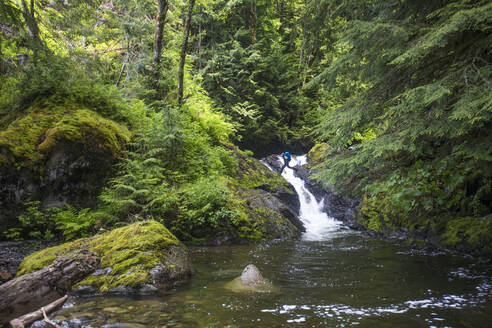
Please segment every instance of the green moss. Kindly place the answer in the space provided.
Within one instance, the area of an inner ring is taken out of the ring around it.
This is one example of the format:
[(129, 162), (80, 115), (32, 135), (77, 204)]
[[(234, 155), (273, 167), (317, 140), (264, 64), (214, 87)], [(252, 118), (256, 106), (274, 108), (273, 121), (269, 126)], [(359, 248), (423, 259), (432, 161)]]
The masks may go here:
[(171, 246), (180, 244), (179, 240), (173, 235), (160, 223), (153, 221), (146, 221), (113, 230), (104, 234), (67, 243), (31, 254), (20, 265), (19, 275), (29, 273), (50, 264), (59, 256), (75, 251), (85, 245), (92, 251), (101, 256), (100, 260), (99, 269), (111, 268), (111, 274), (105, 275), (89, 276), (75, 286), (90, 285), (102, 293), (120, 285), (131, 287), (141, 286), (151, 280), (150, 274), (145, 270), (155, 267), (160, 263), (164, 263), (166, 259), (162, 257), (166, 250)]
[(471, 250), (482, 250), (482, 252), (487, 254), (492, 255), (492, 219), (483, 218), (462, 217), (464, 218), (457, 218), (449, 221), (446, 226), (445, 231), (441, 236), (443, 244), (450, 247), (462, 247)]
[(25, 115), (10, 123), (8, 127), (0, 133), (0, 159), (0, 163), (14, 163), (16, 167), (32, 168), (42, 161), (47, 153), (59, 142), (63, 140), (81, 144), (89, 150), (99, 152), (110, 152), (115, 158), (120, 153), (123, 145), (130, 139), (131, 135), (127, 128), (113, 121), (104, 118), (92, 111), (74, 104), (51, 104), (48, 98), (36, 102), (26, 110)]
[(291, 192), (288, 188), (288, 182), (279, 175), (273, 172), (260, 162), (252, 157), (249, 156), (244, 152), (238, 149), (233, 149), (233, 153), (236, 157), (239, 166), (230, 174), (233, 179), (233, 184), (239, 188), (258, 188), (269, 191), (275, 191), (282, 190), (287, 192)]
[(57, 257), (65, 255), (87, 243), (87, 239), (80, 239), (75, 241), (48, 248), (34, 253), (26, 257), (22, 262), (19, 267), (17, 275), (18, 276), (32, 272), (40, 269), (54, 262)]
[(317, 144), (313, 147), (311, 149), (308, 154), (309, 162), (309, 166), (313, 166), (317, 165), (321, 163), (325, 160), (329, 153), (330, 148), (328, 144), (324, 143), (319, 143), (321, 144)]
[(381, 217), (383, 213), (382, 207), (378, 201), (376, 197), (369, 197), (365, 196), (363, 200), (359, 209), (358, 215), (359, 221), (362, 224), (367, 228), (374, 231), (378, 232), (382, 232), (384, 221)]
[(130, 140), (130, 132), (124, 127), (111, 120), (105, 119), (98, 114), (89, 110), (82, 109), (75, 111), (69, 115), (65, 115), (51, 128), (46, 131), (44, 140), (39, 146), (39, 150), (45, 152), (50, 150), (56, 145), (57, 141), (64, 140), (81, 143), (97, 152), (104, 152), (109, 151), (115, 158), (119, 155), (122, 149), (122, 145)]

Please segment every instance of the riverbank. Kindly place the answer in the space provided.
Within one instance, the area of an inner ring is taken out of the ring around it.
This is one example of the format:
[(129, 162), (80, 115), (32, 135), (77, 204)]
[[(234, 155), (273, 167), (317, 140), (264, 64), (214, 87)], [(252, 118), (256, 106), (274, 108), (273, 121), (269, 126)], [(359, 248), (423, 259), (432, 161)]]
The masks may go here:
[(25, 240), (27, 241), (18, 241), (0, 242), (0, 284), (11, 279), (16, 275), (19, 265), (25, 257), (32, 253), (58, 244), (56, 241)]

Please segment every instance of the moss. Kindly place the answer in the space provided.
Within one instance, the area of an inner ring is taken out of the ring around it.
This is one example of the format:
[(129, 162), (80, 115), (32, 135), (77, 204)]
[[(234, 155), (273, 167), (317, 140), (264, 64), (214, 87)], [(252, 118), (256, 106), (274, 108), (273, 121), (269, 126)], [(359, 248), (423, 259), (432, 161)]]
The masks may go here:
[(69, 115), (65, 115), (51, 128), (46, 131), (45, 138), (43, 142), (39, 145), (39, 150), (45, 152), (50, 150), (61, 140), (66, 140), (83, 144), (87, 147), (96, 152), (110, 152), (115, 158), (119, 155), (122, 149), (122, 145), (130, 140), (130, 132), (125, 127), (120, 125), (113, 121), (103, 118), (98, 114), (89, 110), (82, 109), (75, 111)]
[(462, 217), (464, 218), (457, 218), (449, 221), (446, 226), (445, 232), (441, 234), (442, 243), (449, 247), (458, 248), (460, 247), (469, 250), (478, 250), (486, 254), (492, 255), (492, 219), (483, 218)]
[(288, 188), (288, 182), (279, 175), (273, 172), (260, 162), (252, 157), (249, 156), (244, 152), (234, 147), (233, 153), (236, 157), (239, 166), (230, 174), (233, 179), (233, 184), (238, 188), (251, 188), (249, 189), (257, 188), (269, 191), (275, 191), (282, 190), (287, 192), (291, 192)]
[(113, 121), (104, 118), (92, 111), (74, 104), (51, 104), (48, 98), (36, 102), (26, 110), (25, 115), (10, 123), (5, 131), (0, 132), (0, 163), (15, 163), (16, 167), (32, 168), (41, 163), (45, 156), (59, 141), (64, 140), (80, 144), (92, 151), (103, 152), (110, 152), (115, 158), (120, 153), (123, 145), (129, 140), (131, 135), (127, 128)]
[(384, 221), (382, 218), (383, 213), (382, 208), (376, 197), (369, 197), (365, 196), (363, 200), (359, 209), (358, 214), (359, 222), (367, 228), (376, 232), (382, 232), (384, 225)]
[(43, 250), (32, 254), (25, 258), (20, 267), (19, 275), (29, 273), (50, 264), (59, 256), (72, 252), (85, 245), (92, 251), (101, 256), (100, 260), (99, 269), (111, 268), (111, 273), (104, 275), (93, 275), (89, 276), (75, 286), (89, 285), (101, 292), (105, 292), (120, 285), (131, 287), (137, 287), (149, 282), (151, 277), (147, 270), (155, 267), (160, 263), (164, 263), (167, 259), (162, 257), (165, 250), (172, 246), (180, 244), (179, 240), (173, 235), (160, 223), (153, 221), (146, 221), (113, 230), (104, 234), (82, 239)]
[(34, 253), (25, 258), (20, 265), (17, 275), (18, 276), (32, 272), (40, 269), (54, 262), (57, 257), (65, 255), (87, 243), (88, 239), (80, 239), (75, 241), (44, 249), (40, 251)]
[(309, 161), (309, 165), (311, 166), (315, 166), (323, 162), (327, 157), (329, 153), (330, 148), (328, 144), (324, 143), (319, 143), (321, 144), (317, 144), (313, 147), (311, 149), (308, 154)]

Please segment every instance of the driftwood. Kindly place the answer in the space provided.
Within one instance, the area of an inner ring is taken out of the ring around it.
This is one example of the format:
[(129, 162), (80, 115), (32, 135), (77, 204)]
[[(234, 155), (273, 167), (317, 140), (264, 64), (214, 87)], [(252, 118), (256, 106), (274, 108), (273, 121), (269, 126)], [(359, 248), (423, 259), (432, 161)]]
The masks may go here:
[(38, 310), (22, 316), (18, 318), (11, 320), (10, 323), (11, 328), (23, 328), (44, 316), (46, 322), (46, 313), (51, 312), (63, 304), (67, 300), (68, 296), (67, 295), (45, 306)]
[(44, 307), (43, 306), (42, 310), (44, 318), (44, 321), (52, 326), (56, 328), (61, 328), (60, 326), (50, 320), (49, 319), (46, 314)]
[(0, 326), (15, 318), (38, 309), (40, 305), (47, 304), (63, 296), (74, 285), (96, 270), (99, 263), (99, 257), (94, 253), (88, 250), (83, 249), (74, 254), (66, 255), (57, 259), (50, 265), (40, 270), (20, 276), (0, 286)]

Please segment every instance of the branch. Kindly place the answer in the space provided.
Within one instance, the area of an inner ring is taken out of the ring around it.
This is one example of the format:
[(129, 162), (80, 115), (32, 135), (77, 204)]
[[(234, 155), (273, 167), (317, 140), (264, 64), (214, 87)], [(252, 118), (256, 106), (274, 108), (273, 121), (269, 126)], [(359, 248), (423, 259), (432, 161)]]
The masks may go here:
[(60, 326), (53, 322), (49, 320), (49, 319), (46, 314), (44, 307), (41, 308), (44, 318), (44, 321), (49, 324), (56, 328), (61, 328)]
[(28, 325), (39, 319), (45, 315), (45, 311), (49, 313), (61, 306), (67, 299), (69, 297), (66, 295), (60, 298), (36, 311), (26, 314), (18, 318), (11, 320), (9, 323), (12, 328), (23, 328)]

